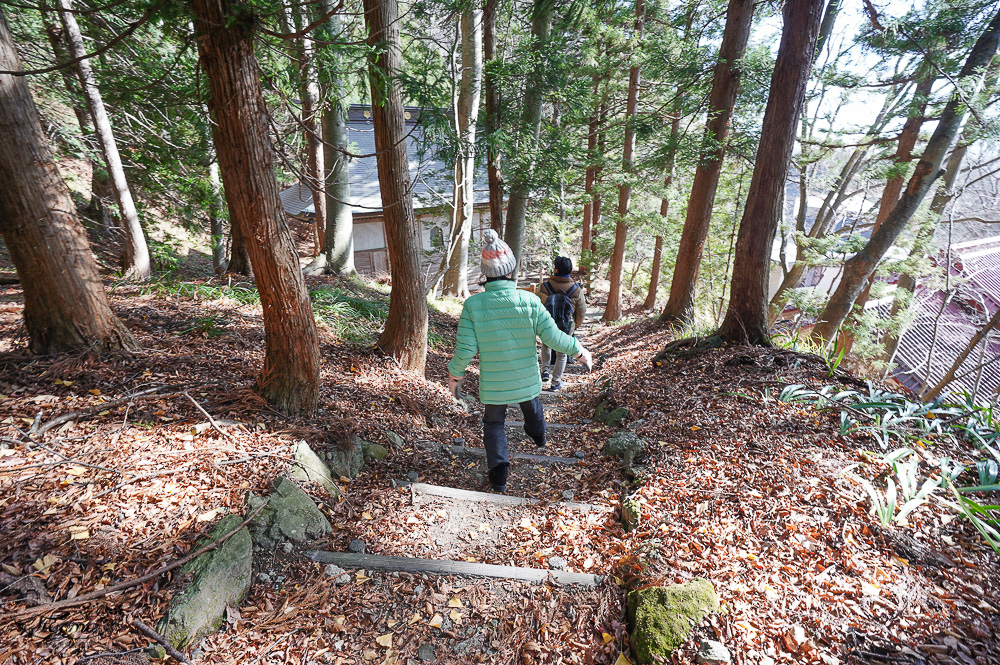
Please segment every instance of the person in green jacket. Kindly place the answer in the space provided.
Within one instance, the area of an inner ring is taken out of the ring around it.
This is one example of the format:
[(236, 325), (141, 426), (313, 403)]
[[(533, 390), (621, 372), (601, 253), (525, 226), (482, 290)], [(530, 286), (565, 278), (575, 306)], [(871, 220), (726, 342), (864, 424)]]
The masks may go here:
[(450, 391), (457, 397), (467, 366), (478, 352), (480, 360), (480, 399), (484, 405), (483, 436), (489, 470), (489, 480), (495, 492), (505, 492), (509, 468), (508, 443), (504, 428), (507, 405), (518, 403), (524, 416), (524, 430), (539, 448), (545, 445), (545, 420), (539, 397), (542, 385), (536, 353), (536, 336), (548, 347), (581, 359), (589, 370), (592, 365), (591, 353), (574, 338), (561, 332), (538, 298), (532, 292), (517, 289), (513, 275), (517, 262), (509, 246), (492, 229), (484, 231), (481, 270), (486, 279), (485, 290), (466, 299), (459, 322), (455, 352), (448, 366)]

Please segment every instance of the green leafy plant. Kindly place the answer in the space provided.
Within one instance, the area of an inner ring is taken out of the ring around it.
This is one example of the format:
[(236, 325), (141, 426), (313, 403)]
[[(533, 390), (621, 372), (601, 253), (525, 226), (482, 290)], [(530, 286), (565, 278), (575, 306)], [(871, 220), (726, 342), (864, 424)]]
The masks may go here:
[(887, 489), (884, 493), (880, 491), (868, 479), (858, 476), (854, 477), (867, 492), (872, 502), (872, 507), (882, 526), (887, 527), (894, 523), (903, 523), (912, 512), (926, 503), (931, 495), (940, 487), (941, 479), (929, 478), (920, 483), (918, 476), (919, 459), (912, 449), (900, 448), (881, 457), (879, 461), (891, 467), (895, 475), (886, 478)]
[(218, 314), (213, 315), (208, 315), (196, 318), (190, 326), (179, 331), (178, 334), (186, 334), (193, 333), (203, 335), (207, 337), (218, 337), (228, 334), (226, 327), (228, 320)]

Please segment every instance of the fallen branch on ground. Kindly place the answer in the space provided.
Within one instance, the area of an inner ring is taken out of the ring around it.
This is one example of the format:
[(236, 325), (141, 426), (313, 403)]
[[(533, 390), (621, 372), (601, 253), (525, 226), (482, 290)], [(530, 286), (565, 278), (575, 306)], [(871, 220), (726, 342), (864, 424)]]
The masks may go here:
[(84, 409), (67, 413), (57, 417), (40, 426), (31, 434), (40, 436), (52, 428), (67, 422), (94, 414), (140, 398), (157, 397), (167, 398), (184, 394), (183, 392), (173, 393), (159, 393), (158, 391), (169, 388), (175, 388), (179, 386), (158, 386), (119, 399), (106, 402)]
[(202, 407), (189, 393), (188, 391), (183, 391), (184, 396), (188, 398), (201, 413), (204, 414), (213, 427), (217, 431), (225, 438), (231, 442), (236, 443), (228, 433), (224, 432), (209, 412)]
[(179, 662), (193, 665), (191, 661), (180, 651), (172, 645), (160, 634), (137, 618), (132, 621), (134, 626), (148, 637), (154, 640), (160, 644), (170, 656)]
[(138, 578), (120, 583), (70, 599), (61, 600), (48, 604), (26, 609), (11, 615), (11, 619), (24, 619), (51, 612), (88, 603), (112, 593), (125, 590), (144, 583), (181, 566), (196, 558), (202, 554), (216, 548), (238, 532), (244, 527), (267, 505), (266, 501), (253, 511), (235, 528), (217, 540), (180, 559)]

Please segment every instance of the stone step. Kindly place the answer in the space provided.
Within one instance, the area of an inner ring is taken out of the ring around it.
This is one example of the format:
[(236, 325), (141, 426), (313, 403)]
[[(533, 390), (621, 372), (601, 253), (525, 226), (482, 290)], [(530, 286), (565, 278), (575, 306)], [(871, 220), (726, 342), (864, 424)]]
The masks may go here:
[[(550, 456), (537, 454), (510, 452), (510, 458), (514, 460), (524, 460), (536, 463), (553, 464), (578, 464), (583, 458)], [(487, 457), (485, 449), (479, 448), (472, 448), (462, 445), (452, 445), (447, 447), (450, 453), (455, 455), (462, 454), (483, 458)]]
[[(551, 423), (546, 421), (546, 429), (575, 429), (581, 427), (581, 425), (577, 424)], [(524, 425), (524, 421), (516, 420), (511, 420), (507, 419), (505, 423), (505, 428), (518, 428), (523, 429)]]
[[(474, 491), (409, 481), (400, 481), (392, 480), (393, 487), (409, 487), (413, 493), (423, 495), (474, 502), (507, 505), (531, 505), (543, 503), (541, 500), (501, 494)], [(598, 510), (612, 510), (608, 507), (583, 503), (560, 501), (550, 503), (550, 505), (586, 512)]]
[(317, 562), (327, 564), (331, 563), (345, 569), (356, 569), (480, 577), (496, 578), (540, 583), (550, 579), (562, 584), (573, 584), (591, 588), (596, 587), (602, 580), (602, 576), (581, 573), (459, 561), (373, 555), (313, 550), (304, 552), (305, 556)]

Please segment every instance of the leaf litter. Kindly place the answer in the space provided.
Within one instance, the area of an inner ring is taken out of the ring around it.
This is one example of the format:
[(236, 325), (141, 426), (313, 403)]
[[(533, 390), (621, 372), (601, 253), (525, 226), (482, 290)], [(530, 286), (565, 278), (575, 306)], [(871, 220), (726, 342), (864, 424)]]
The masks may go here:
[[(479, 417), (452, 405), (442, 385), (451, 351), (446, 345), (429, 351), (427, 380), (406, 375), (363, 346), (346, 344), (321, 328), (323, 364), (321, 408), (313, 418), (287, 418), (275, 413), (250, 390), (263, 344), (258, 307), (145, 293), (121, 286), (111, 299), (144, 348), (131, 358), (32, 357), (14, 343), (0, 357), (0, 531), (0, 563), (9, 579), (34, 579), (35, 599), (0, 578), (0, 663), (73, 663), (87, 654), (126, 651), (149, 643), (130, 628), (133, 617), (155, 626), (183, 579), (177, 571), (82, 607), (24, 620), (3, 618), (33, 602), (70, 598), (134, 578), (182, 556), (225, 514), (242, 511), (247, 492), (263, 492), (271, 478), (288, 470), (294, 442), (304, 439), (321, 452), (349, 445), (353, 435), (387, 445), (389, 458), (340, 483), (345, 496), (337, 502), (318, 487), (308, 488), (336, 529), (320, 546), (343, 551), (351, 539), (362, 538), (370, 553), (467, 560), (544, 568), (548, 557), (561, 556), (569, 569), (606, 575), (606, 582), (593, 592), (555, 585), (357, 570), (345, 585), (334, 585), (317, 564), (280, 550), (254, 563), (266, 576), (221, 630), (197, 646), (196, 662), (406, 663), (428, 644), (442, 663), (629, 663), (622, 590), (705, 577), (717, 587), (725, 611), (706, 620), (671, 660), (692, 664), (699, 636), (726, 642), (738, 663), (815, 662), (1000, 662), (996, 640), (997, 562), (970, 527), (931, 504), (913, 513), (906, 528), (881, 529), (861, 489), (841, 472), (855, 464), (875, 475), (862, 454), (871, 442), (841, 435), (836, 413), (755, 398), (763, 391), (792, 383), (819, 385), (826, 380), (826, 367), (770, 349), (731, 349), (677, 355), (656, 368), (648, 361), (670, 336), (649, 322), (595, 329), (590, 344), (600, 359), (597, 371), (573, 384), (551, 419), (577, 428), (550, 429), (547, 454), (586, 457), (574, 466), (514, 465), (508, 493), (542, 500), (541, 505), (459, 508), (454, 501), (414, 496), (390, 483), (416, 470), (422, 482), (474, 490), (486, 489), (481, 461), (445, 452), (450, 443), (481, 446)], [(650, 443), (646, 456), (628, 477), (617, 462), (598, 453), (613, 429), (587, 421), (601, 391), (632, 411), (631, 428)], [(615, 512), (625, 494), (637, 499), (644, 519), (638, 529), (625, 534)], [(189, 328), (211, 305), (225, 315), (227, 333), (209, 337)], [(72, 410), (88, 413), (35, 437), (30, 428)], [(2, 339), (17, 340), (18, 313), (0, 312)], [(564, 491), (603, 510), (578, 512), (558, 505)], [(454, 338), (455, 319), (436, 312), (433, 324), (443, 338)], [(172, 396), (151, 395), (104, 408), (106, 404), (153, 386)], [(536, 453), (532, 445), (511, 432), (512, 450)], [(198, 404), (223, 425), (207, 428)], [(475, 395), (475, 366), (465, 389)]]

